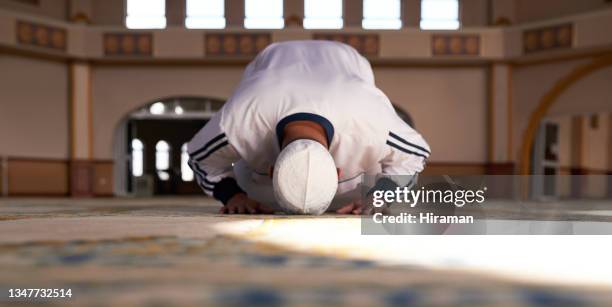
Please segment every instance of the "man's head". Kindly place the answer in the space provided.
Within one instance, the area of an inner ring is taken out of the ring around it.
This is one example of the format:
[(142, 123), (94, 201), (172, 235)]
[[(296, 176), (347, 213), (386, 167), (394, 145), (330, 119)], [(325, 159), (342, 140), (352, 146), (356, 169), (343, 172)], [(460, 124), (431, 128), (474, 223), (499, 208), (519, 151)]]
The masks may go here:
[(321, 214), (326, 211), (334, 197), (337, 189), (339, 172), (336, 168), (334, 161), (329, 152), (324, 130), (318, 124), (304, 121), (296, 122), (286, 125), (284, 139), (282, 143), (283, 148), (277, 159), (272, 172), (274, 193), (278, 204), (288, 212), (300, 214)]

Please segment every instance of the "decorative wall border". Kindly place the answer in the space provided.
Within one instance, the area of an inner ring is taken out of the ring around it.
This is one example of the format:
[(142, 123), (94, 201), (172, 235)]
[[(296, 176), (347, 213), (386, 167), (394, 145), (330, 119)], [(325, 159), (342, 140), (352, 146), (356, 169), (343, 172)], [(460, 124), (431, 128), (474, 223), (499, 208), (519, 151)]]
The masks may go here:
[(104, 54), (107, 56), (141, 56), (148, 57), (152, 56), (153, 44), (153, 35), (150, 33), (134, 33), (114, 32), (112, 33), (104, 33), (103, 38), (103, 44)]
[(65, 51), (67, 47), (67, 42), (68, 38), (67, 31), (63, 28), (40, 24), (22, 20), (18, 20), (16, 24), (16, 40), (18, 44), (39, 47), (61, 51)]
[(347, 44), (354, 48), (363, 55), (369, 57), (375, 57), (379, 56), (380, 44), (380, 39), (378, 34), (361, 34), (339, 33), (314, 33), (312, 37), (315, 40), (326, 40), (339, 42)]
[(206, 56), (215, 57), (253, 57), (272, 43), (272, 38), (270, 33), (225, 33), (208, 33), (204, 35), (205, 53)]
[(431, 41), (431, 52), (433, 56), (480, 56), (481, 40), (479, 35), (475, 34), (433, 34)]
[(567, 49), (573, 46), (574, 35), (573, 24), (569, 23), (538, 28), (523, 31), (523, 52), (526, 54), (557, 49)]

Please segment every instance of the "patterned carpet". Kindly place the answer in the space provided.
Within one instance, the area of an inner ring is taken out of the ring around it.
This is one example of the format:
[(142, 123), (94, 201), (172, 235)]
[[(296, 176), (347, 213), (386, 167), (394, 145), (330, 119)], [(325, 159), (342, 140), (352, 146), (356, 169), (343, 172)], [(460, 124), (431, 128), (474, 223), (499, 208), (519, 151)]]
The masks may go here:
[[(0, 199), (0, 305), (15, 306), (27, 303), (48, 306), (309, 306), (317, 305), (384, 306), (612, 306), (612, 287), (533, 281), (479, 272), (434, 268), (406, 263), (390, 265), (329, 249), (294, 249), (257, 240), (258, 232), (251, 229), (241, 234), (220, 231), (219, 224), (245, 221), (254, 217), (216, 215), (219, 206), (206, 198), (106, 199), (82, 200), (58, 199)], [(8, 299), (8, 291), (12, 288), (55, 288), (72, 289), (72, 297), (68, 299)], [(280, 219), (284, 222), (305, 217), (257, 216), (264, 221)], [(340, 218), (334, 215), (323, 218)]]

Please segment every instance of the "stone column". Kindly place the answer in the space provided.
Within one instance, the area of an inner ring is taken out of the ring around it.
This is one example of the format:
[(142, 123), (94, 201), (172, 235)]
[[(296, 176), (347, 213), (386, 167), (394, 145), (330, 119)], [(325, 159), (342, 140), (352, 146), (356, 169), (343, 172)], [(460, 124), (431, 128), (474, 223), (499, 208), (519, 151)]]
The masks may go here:
[(92, 196), (93, 192), (93, 165), (92, 161), (93, 143), (93, 134), (91, 88), (91, 68), (88, 62), (75, 61), (69, 64), (70, 80), (69, 86), (70, 90), (70, 138), (71, 142), (70, 155), (70, 190), (72, 196)]
[(612, 113), (609, 114), (608, 125), (608, 138), (607, 155), (608, 159), (607, 168), (607, 177), (608, 181), (607, 190), (607, 194), (608, 198), (612, 198)]
[(225, 0), (225, 12), (226, 24), (228, 28), (244, 28), (245, 10), (245, 5), (244, 0)]
[(180, 27), (184, 25), (186, 14), (186, 0), (166, 0), (166, 19), (168, 27), (174, 26), (178, 26)]
[(402, 23), (404, 28), (420, 28), (420, 18), (421, 0), (402, 0), (401, 5), (401, 13)]
[(571, 128), (570, 145), (571, 143), (570, 161), (571, 169), (570, 167), (571, 183), (571, 192), (570, 196), (574, 198), (580, 198), (583, 194), (583, 180), (582, 175), (585, 175), (583, 167), (583, 155), (584, 139), (583, 141), (585, 121), (584, 116), (580, 115), (572, 116), (571, 123)]
[(608, 125), (608, 138), (607, 143), (608, 141), (607, 151), (608, 163), (607, 161), (608, 169), (608, 175), (612, 175), (612, 113), (609, 114)]
[(285, 21), (285, 28), (301, 28), (303, 24), (304, 14), (304, 0), (284, 0), (283, 13)]
[(359, 0), (358, 1), (352, 0), (343, 0), (343, 11), (344, 27), (350, 27), (361, 28), (362, 24), (363, 14), (363, 1)]
[(512, 114), (511, 80), (512, 69), (510, 65), (506, 64), (493, 64), (491, 68), (490, 100), (491, 132), (491, 139), (492, 143), (490, 147), (491, 151), (489, 157), (491, 161), (496, 163), (503, 162), (508, 162), (512, 160), (512, 138), (511, 134)]

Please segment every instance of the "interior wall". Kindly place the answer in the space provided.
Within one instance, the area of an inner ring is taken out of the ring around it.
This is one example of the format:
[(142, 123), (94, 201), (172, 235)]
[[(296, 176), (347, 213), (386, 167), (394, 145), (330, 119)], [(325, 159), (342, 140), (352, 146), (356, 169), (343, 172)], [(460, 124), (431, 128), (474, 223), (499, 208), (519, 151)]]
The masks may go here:
[(517, 22), (521, 23), (545, 20), (591, 11), (597, 11), (603, 9), (608, 9), (612, 8), (612, 4), (608, 3), (604, 0), (529, 0), (515, 0), (516, 16)]
[(462, 27), (480, 27), (487, 26), (489, 22), (489, 0), (471, 0), (467, 1), (460, 1), (460, 18)]
[[(572, 115), (579, 115), (584, 117), (583, 124), (583, 146), (582, 150), (583, 156), (583, 165), (577, 166), (592, 170), (604, 171), (608, 169), (607, 161), (610, 154), (607, 147), (608, 137), (608, 124), (609, 116), (612, 112), (612, 93), (610, 90), (610, 84), (612, 84), (612, 66), (594, 72), (579, 80), (562, 94), (548, 112), (551, 116), (564, 117), (568, 117)], [(597, 126), (592, 126), (592, 121), (596, 121)]]
[(579, 80), (569, 88), (562, 94), (551, 108), (548, 113), (552, 115), (558, 115), (582, 113), (583, 114), (594, 114), (608, 111), (612, 112), (612, 92), (609, 87), (612, 83), (612, 66), (598, 70)]
[[(512, 117), (513, 121), (512, 125), (514, 160), (519, 161), (524, 134), (528, 124), (530, 116), (537, 107), (542, 98), (553, 86), (559, 79), (568, 74), (575, 68), (589, 60), (573, 60), (575, 61), (560, 62), (528, 66), (518, 66), (513, 68), (512, 79)], [(581, 104), (576, 104), (573, 108), (580, 108)]]
[[(418, 129), (427, 139), (433, 149), (432, 161), (446, 161), (483, 163), (486, 159), (486, 116), (485, 73), (484, 68), (375, 68), (377, 84), (393, 101), (413, 116)], [(93, 69), (94, 139), (94, 159), (112, 159), (113, 135), (114, 130), (125, 115), (137, 108), (163, 97), (196, 95), (227, 99), (240, 79), (243, 67), (232, 67), (130, 66), (126, 67), (114, 66), (98, 66)]]
[(122, 119), (132, 111), (146, 104), (162, 98), (176, 96), (200, 96), (227, 99), (230, 95), (242, 76), (243, 66), (235, 66), (155, 66), (125, 65), (119, 66), (113, 65), (109, 66), (94, 66), (92, 74), (93, 89), (92, 94), (93, 99), (94, 151), (94, 159), (112, 159), (114, 131)]
[(8, 161), (8, 195), (53, 195), (64, 196), (69, 194), (69, 169), (66, 161), (46, 159), (40, 160), (14, 159)]
[(25, 0), (26, 1), (14, 0), (0, 0), (0, 8), (24, 13), (34, 15), (47, 17), (55, 19), (66, 20), (68, 13), (68, 0), (38, 0), (38, 4)]
[(5, 155), (19, 157), (32, 157), (66, 159), (69, 153), (68, 124), (68, 69), (65, 63), (1, 54), (0, 59), (0, 83), (2, 87), (0, 98), (0, 155)]
[[(582, 151), (583, 157), (582, 166), (588, 170), (600, 171), (604, 172), (608, 170), (608, 155), (612, 154), (608, 152), (608, 118), (609, 118), (607, 113), (600, 113), (587, 116), (585, 116), (583, 131), (583, 147)], [(592, 121), (597, 122), (594, 126)]]
[(401, 108), (411, 114), (417, 129), (425, 137), (432, 149), (431, 162), (464, 162), (482, 163), (486, 162), (487, 109), (486, 86), (486, 73), (485, 68), (475, 67), (473, 68), (375, 68), (376, 83), (390, 99)]
[(92, 14), (91, 18), (94, 25), (115, 26), (124, 26), (125, 10), (125, 0), (92, 0)]

